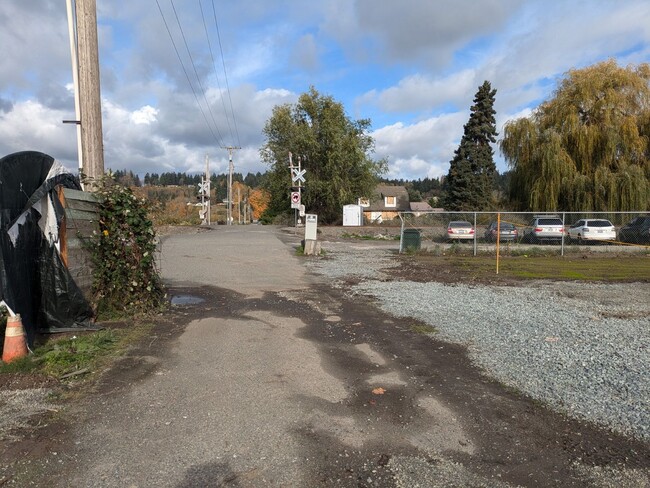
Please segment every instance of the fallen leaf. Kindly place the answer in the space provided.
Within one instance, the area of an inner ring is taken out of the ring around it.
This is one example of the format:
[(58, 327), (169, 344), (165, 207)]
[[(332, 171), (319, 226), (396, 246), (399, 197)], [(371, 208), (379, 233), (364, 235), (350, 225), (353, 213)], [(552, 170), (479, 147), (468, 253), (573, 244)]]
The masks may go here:
[(381, 387), (379, 387), (372, 390), (372, 393), (376, 395), (382, 395), (387, 391)]

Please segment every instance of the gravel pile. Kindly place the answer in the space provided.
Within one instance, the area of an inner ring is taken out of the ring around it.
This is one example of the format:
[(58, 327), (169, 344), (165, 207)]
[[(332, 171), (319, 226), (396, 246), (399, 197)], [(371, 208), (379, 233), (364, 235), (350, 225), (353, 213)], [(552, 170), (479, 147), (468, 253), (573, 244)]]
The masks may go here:
[(352, 288), (353, 292), (375, 297), (384, 311), (398, 317), (413, 317), (437, 328), (438, 338), (467, 346), (472, 360), (494, 378), (565, 413), (601, 424), (614, 430), (650, 441), (650, 287), (642, 284), (549, 283), (518, 287), (449, 285), (434, 282), (428, 283), (386, 281), (388, 267), (397, 265), (387, 249), (354, 249), (328, 245), (328, 258), (313, 262), (314, 271), (333, 279), (341, 287), (346, 278), (357, 277), (365, 280)]

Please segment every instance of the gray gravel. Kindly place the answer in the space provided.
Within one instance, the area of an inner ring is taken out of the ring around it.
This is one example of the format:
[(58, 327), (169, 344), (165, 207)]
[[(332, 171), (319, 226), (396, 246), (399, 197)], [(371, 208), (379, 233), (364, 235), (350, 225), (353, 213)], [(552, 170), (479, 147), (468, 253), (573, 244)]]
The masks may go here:
[(412, 317), (435, 327), (440, 339), (466, 345), (472, 360), (487, 373), (501, 382), (574, 417), (588, 420), (641, 439), (650, 440), (650, 288), (647, 284), (551, 283), (532, 282), (522, 287), (452, 285), (390, 280), (390, 267), (397, 265), (393, 250), (368, 246), (351, 246), (345, 243), (326, 243), (327, 258), (311, 262), (313, 270), (333, 280), (335, 285), (344, 286), (344, 280), (355, 277), (365, 281), (351, 288), (351, 292), (375, 297), (383, 310), (397, 317)]

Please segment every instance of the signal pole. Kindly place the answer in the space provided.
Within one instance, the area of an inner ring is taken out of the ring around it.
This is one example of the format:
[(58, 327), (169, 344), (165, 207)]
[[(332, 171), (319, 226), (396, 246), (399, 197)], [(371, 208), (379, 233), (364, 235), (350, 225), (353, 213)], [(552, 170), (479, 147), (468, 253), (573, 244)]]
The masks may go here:
[(228, 184), (227, 221), (227, 225), (232, 225), (232, 180), (234, 167), (233, 163), (232, 156), (234, 150), (241, 149), (241, 147), (226, 146), (221, 148), (228, 150), (229, 156), (229, 175)]

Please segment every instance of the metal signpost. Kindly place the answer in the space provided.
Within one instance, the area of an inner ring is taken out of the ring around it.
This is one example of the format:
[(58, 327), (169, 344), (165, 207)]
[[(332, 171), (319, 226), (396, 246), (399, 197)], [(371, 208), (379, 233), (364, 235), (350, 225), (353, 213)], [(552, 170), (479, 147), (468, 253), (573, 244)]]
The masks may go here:
[(199, 191), (201, 198), (201, 206), (199, 211), (199, 215), (201, 219), (201, 225), (210, 225), (210, 180), (202, 177), (201, 181), (198, 185)]
[(291, 208), (296, 210), (296, 218), (295, 216), (296, 227), (302, 222), (298, 215), (303, 216), (304, 214), (304, 205), (302, 205), (302, 200), (301, 196), (302, 188), (302, 184), (305, 183), (305, 176), (306, 170), (301, 168), (301, 159), (299, 156), (297, 166), (294, 166), (291, 151), (289, 154), (289, 166), (291, 173), (292, 185), (293, 185), (290, 197), (291, 204)]

